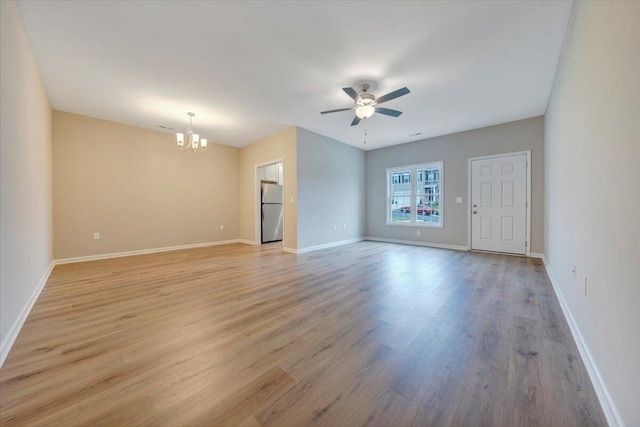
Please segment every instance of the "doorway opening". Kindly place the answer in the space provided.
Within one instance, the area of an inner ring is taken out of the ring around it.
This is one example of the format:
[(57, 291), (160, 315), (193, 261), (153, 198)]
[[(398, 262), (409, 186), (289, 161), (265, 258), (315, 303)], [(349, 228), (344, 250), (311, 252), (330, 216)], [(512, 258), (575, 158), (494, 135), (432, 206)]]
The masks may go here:
[(257, 216), (258, 220), (257, 235), (257, 240), (262, 244), (276, 242), (282, 242), (284, 235), (284, 190), (283, 161), (276, 161), (274, 162), (257, 166), (256, 173), (258, 189), (258, 209)]

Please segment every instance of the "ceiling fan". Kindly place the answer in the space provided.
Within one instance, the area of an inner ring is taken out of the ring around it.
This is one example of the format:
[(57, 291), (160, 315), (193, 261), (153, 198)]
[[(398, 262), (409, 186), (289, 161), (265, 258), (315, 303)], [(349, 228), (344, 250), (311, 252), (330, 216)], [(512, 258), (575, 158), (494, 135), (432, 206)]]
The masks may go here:
[(380, 107), (378, 105), (410, 93), (409, 89), (406, 87), (396, 90), (378, 98), (368, 92), (370, 85), (365, 83), (360, 86), (361, 94), (359, 94), (351, 87), (341, 89), (354, 100), (355, 104), (353, 107), (324, 111), (320, 114), (325, 114), (350, 110), (354, 109), (356, 116), (350, 126), (356, 126), (362, 119), (366, 119), (372, 116), (376, 112), (393, 117), (397, 117), (401, 115), (401, 111)]

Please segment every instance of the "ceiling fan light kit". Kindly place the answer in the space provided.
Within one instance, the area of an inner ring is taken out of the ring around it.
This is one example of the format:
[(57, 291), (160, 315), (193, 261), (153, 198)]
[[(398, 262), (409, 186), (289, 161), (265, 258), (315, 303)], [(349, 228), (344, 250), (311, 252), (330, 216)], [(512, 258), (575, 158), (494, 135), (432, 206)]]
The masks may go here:
[(200, 138), (199, 134), (194, 133), (192, 126), (192, 120), (195, 115), (196, 114), (192, 112), (188, 112), (189, 120), (189, 126), (186, 132), (186, 140), (185, 138), (185, 134), (181, 133), (176, 133), (176, 137), (177, 143), (181, 150), (182, 151), (186, 151), (191, 148), (194, 152), (198, 151), (202, 151), (206, 148), (208, 143), (207, 139)]
[(358, 107), (357, 107), (355, 111), (357, 116), (361, 119), (366, 119), (372, 116), (375, 111), (374, 107), (370, 105), (366, 105)]
[(368, 93), (369, 85), (365, 83), (360, 86), (361, 94), (358, 94), (353, 88), (347, 87), (342, 90), (353, 99), (355, 103), (354, 107), (324, 111), (320, 114), (325, 114), (344, 111), (348, 111), (354, 109), (356, 116), (352, 122), (351, 126), (357, 125), (361, 119), (365, 119), (369, 118), (376, 112), (385, 115), (396, 117), (400, 116), (403, 112), (396, 110), (379, 107), (377, 106), (380, 104), (410, 93), (409, 89), (405, 87), (389, 93), (377, 99), (375, 95)]

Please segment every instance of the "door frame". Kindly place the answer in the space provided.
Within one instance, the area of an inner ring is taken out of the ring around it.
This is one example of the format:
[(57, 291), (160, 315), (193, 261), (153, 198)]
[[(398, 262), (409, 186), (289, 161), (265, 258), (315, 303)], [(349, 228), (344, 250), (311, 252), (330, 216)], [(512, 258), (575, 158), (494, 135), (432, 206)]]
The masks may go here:
[(259, 175), (259, 168), (273, 164), (282, 163), (283, 167), (282, 188), (283, 186), (283, 238), (282, 243), (284, 246), (286, 217), (285, 210), (285, 181), (284, 176), (286, 175), (285, 168), (285, 163), (283, 158), (261, 163), (254, 165), (254, 184), (255, 192), (254, 199), (255, 203), (254, 216), (254, 245), (262, 245), (261, 216), (261, 178)]
[(530, 258), (531, 236), (531, 154), (531, 150), (526, 150), (522, 151), (490, 155), (468, 158), (468, 194), (467, 211), (468, 223), (467, 250), (471, 250), (472, 246), (472, 161), (520, 155), (526, 155), (526, 214), (525, 237), (525, 256)]

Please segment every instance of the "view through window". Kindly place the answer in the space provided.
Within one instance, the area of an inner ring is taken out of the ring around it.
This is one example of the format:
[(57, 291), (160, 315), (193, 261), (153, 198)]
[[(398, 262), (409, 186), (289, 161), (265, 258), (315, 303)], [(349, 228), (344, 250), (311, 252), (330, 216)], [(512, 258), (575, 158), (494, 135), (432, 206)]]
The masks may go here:
[(387, 224), (430, 226), (442, 227), (442, 207), (441, 203), (443, 180), (442, 172), (443, 168), (443, 162), (435, 162), (425, 164), (387, 169), (388, 195), (388, 208)]

